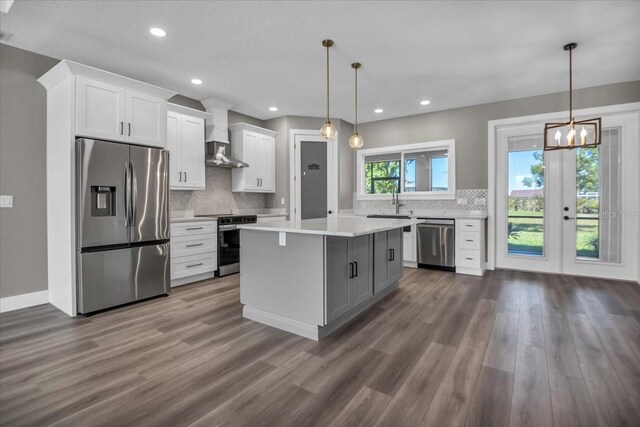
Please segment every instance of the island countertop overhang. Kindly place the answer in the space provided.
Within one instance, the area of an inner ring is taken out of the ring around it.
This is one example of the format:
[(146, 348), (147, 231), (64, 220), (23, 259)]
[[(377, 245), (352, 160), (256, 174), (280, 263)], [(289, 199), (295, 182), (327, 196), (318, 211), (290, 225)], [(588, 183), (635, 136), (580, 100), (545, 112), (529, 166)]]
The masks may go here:
[(423, 222), (415, 218), (409, 219), (388, 219), (353, 217), (334, 217), (332, 218), (326, 218), (312, 219), (297, 221), (282, 221), (266, 223), (246, 224), (238, 225), (239, 229), (260, 231), (332, 236), (355, 237), (414, 225)]

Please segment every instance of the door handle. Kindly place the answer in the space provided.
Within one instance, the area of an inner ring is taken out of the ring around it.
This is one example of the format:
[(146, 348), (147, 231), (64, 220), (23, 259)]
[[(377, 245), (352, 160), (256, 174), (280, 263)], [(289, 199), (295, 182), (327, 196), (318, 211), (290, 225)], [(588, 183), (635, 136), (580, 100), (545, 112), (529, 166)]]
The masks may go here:
[(203, 263), (202, 262), (195, 264), (187, 265), (186, 268), (191, 268), (203, 265)]
[(333, 214), (333, 212), (334, 211), (330, 210), (326, 212), (329, 214)]
[(179, 182), (182, 182), (182, 171), (179, 171)]
[(128, 123), (128, 136), (131, 136), (131, 123)]
[(562, 218), (566, 221), (566, 220), (577, 219), (574, 217), (570, 217), (567, 215), (566, 215)]
[(355, 270), (354, 277), (357, 277), (358, 275), (358, 262), (354, 262)]
[(388, 261), (393, 261), (392, 251), (393, 251), (392, 249), (388, 249), (389, 253)]
[(127, 161), (124, 166), (124, 189), (123, 193), (124, 219), (124, 223), (125, 227), (129, 227), (129, 190), (130, 186), (129, 165)]
[(353, 263), (349, 263), (349, 278), (353, 278), (354, 276), (354, 267)]
[(189, 227), (191, 228), (186, 228), (187, 231), (200, 230), (204, 229), (202, 228), (204, 227)]
[(187, 171), (184, 171), (184, 182), (187, 182), (188, 181), (187, 176)]
[(121, 121), (120, 124), (120, 135), (123, 135), (124, 131), (124, 122)]
[(130, 161), (131, 185), (131, 208), (130, 213), (131, 211), (130, 223), (132, 227), (135, 227), (136, 218), (137, 214), (137, 179), (134, 164)]
[(190, 244), (186, 245), (187, 248), (196, 247), (203, 246), (203, 243), (199, 243), (197, 244)]
[(392, 261), (396, 260), (395, 259), (395, 249), (391, 249), (392, 253)]
[(257, 183), (256, 184), (256, 185), (258, 188), (260, 183), (259, 178), (256, 178)]

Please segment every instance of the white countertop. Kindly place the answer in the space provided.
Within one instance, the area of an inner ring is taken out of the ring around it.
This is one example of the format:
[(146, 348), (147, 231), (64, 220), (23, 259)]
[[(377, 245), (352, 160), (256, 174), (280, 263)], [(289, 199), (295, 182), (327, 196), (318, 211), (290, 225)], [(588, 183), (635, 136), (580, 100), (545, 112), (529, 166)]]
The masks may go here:
[(180, 217), (174, 218), (173, 216), (170, 220), (171, 223), (175, 223), (194, 222), (201, 222), (212, 221), (217, 222), (217, 218), (207, 217)]
[(237, 227), (241, 229), (278, 232), (334, 236), (353, 237), (394, 229), (401, 228), (419, 223), (421, 221), (414, 219), (382, 219), (366, 218), (354, 216), (336, 216), (338, 217), (313, 219), (298, 221), (282, 221), (254, 224), (244, 224)]
[[(442, 210), (432, 209), (416, 209), (411, 211), (402, 208), (399, 215), (406, 215), (415, 218), (430, 218), (453, 219), (484, 219), (488, 216), (487, 211), (483, 210), (446, 209)], [(366, 210), (359, 210), (351, 215), (365, 217), (368, 215), (384, 214), (385, 215), (395, 215), (395, 209), (368, 209)]]

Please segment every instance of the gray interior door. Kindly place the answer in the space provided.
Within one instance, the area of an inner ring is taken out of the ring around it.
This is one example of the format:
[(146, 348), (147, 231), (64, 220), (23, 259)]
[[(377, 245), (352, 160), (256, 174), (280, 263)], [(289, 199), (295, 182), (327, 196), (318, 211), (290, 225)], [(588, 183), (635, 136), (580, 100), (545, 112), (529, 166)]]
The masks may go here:
[(300, 167), (301, 183), (301, 219), (305, 219), (322, 218), (327, 217), (327, 147), (325, 142), (313, 141), (304, 141), (300, 144), (301, 154), (300, 152), (301, 163)]
[(168, 172), (169, 164), (169, 152), (165, 150), (135, 146), (130, 146), (130, 155), (132, 182), (131, 243), (164, 240), (169, 239), (169, 176)]
[(128, 230), (125, 224), (125, 176), (129, 155), (129, 147), (124, 144), (87, 139), (79, 139), (76, 143), (77, 174), (76, 179), (77, 190), (78, 248), (84, 248), (128, 243)]

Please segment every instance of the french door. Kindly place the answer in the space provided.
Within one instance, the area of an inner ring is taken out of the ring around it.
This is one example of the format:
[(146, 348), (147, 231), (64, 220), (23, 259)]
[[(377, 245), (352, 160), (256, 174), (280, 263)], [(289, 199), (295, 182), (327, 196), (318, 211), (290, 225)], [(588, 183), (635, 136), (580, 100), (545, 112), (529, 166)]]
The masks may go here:
[(638, 114), (602, 115), (602, 144), (598, 147), (544, 152), (543, 148), (542, 123), (497, 127), (496, 132), (496, 231), (496, 267), (607, 278), (638, 280), (638, 189), (640, 185), (638, 171)]

